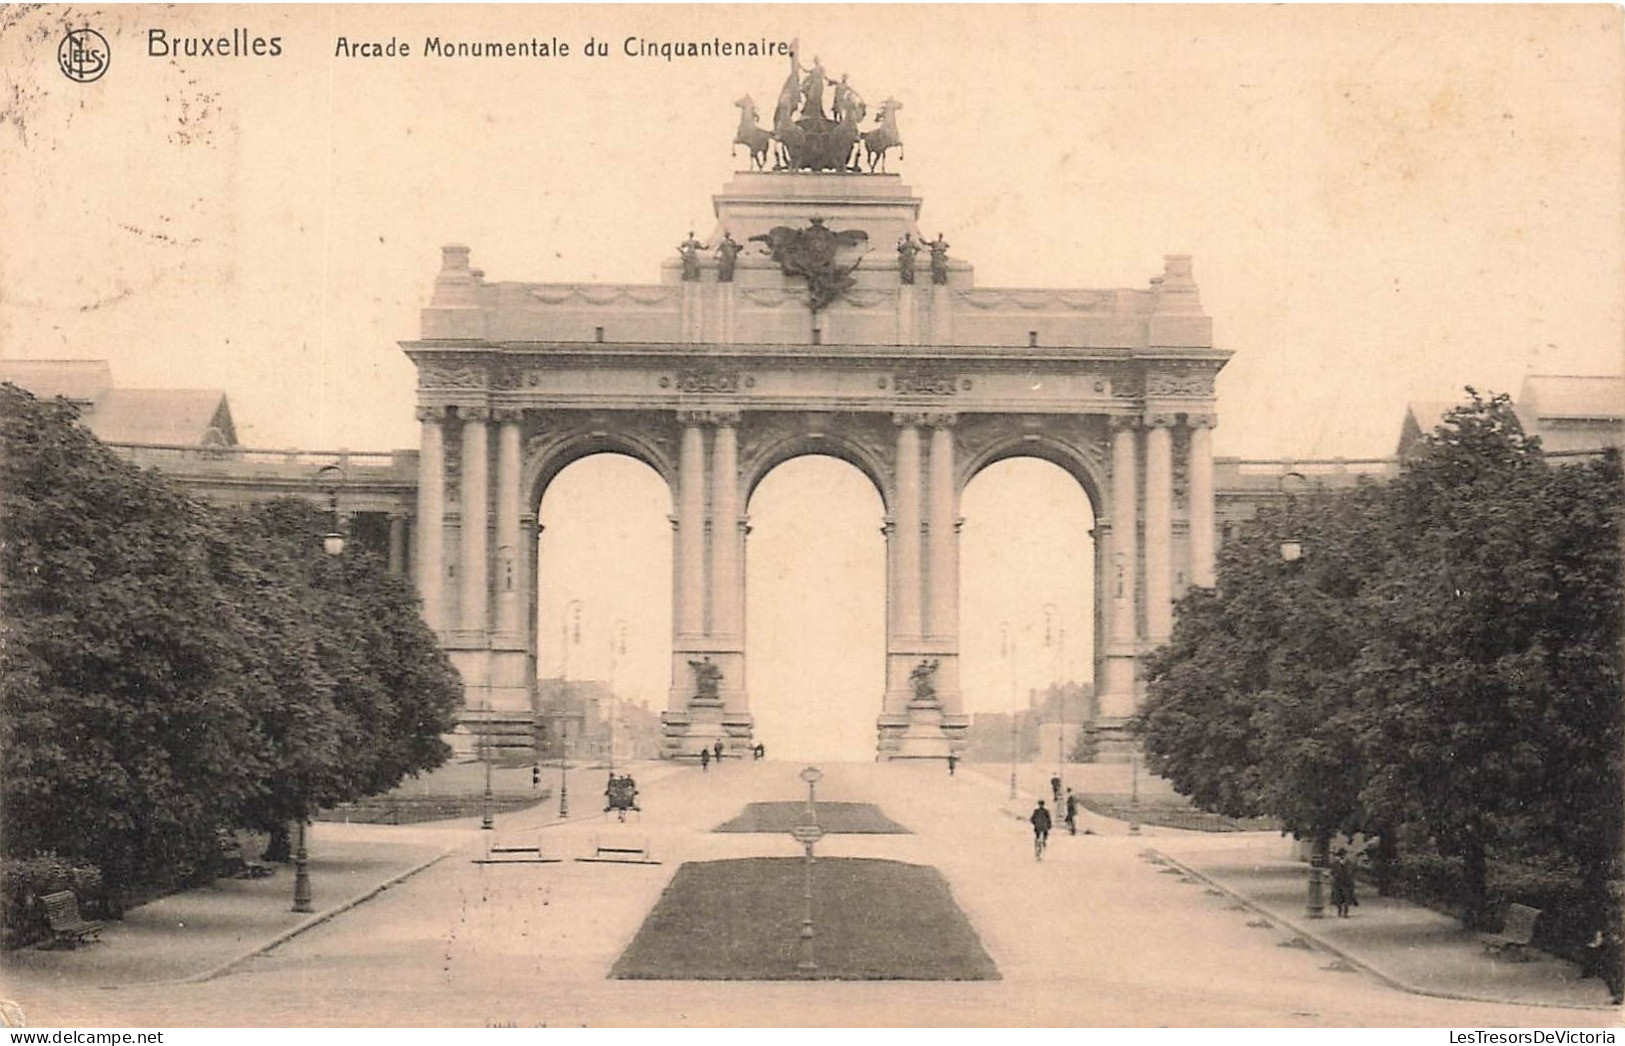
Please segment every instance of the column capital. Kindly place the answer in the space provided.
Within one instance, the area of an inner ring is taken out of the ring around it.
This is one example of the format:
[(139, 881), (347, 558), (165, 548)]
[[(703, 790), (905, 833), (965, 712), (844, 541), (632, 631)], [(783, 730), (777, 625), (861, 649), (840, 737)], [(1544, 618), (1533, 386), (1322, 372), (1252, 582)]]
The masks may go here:
[(901, 428), (927, 425), (929, 416), (922, 412), (893, 412), (892, 421), (894, 425)]
[(935, 429), (948, 429), (954, 427), (957, 423), (958, 417), (957, 413), (930, 413), (925, 415), (925, 423)]
[(392, 523), (406, 520), (409, 515), (408, 510), (396, 508), (398, 509), (391, 509), (386, 512), (386, 518)]
[(1187, 413), (1185, 417), (1187, 426), (1192, 429), (1204, 428), (1210, 430), (1216, 428), (1218, 422), (1217, 415), (1213, 413)]
[(1108, 417), (1108, 425), (1113, 432), (1132, 431), (1138, 430), (1141, 426), (1141, 417), (1134, 415), (1121, 415), (1112, 415)]
[(735, 409), (723, 409), (709, 411), (709, 421), (719, 427), (738, 427), (741, 421), (742, 411)]
[(1152, 412), (1145, 415), (1143, 419), (1144, 426), (1149, 430), (1156, 429), (1171, 429), (1177, 424), (1177, 415), (1172, 413)]
[(708, 423), (711, 419), (713, 412), (707, 410), (685, 409), (676, 411), (676, 418), (678, 422), (686, 426), (695, 426)]
[(490, 412), (492, 419), (503, 424), (516, 424), (523, 421), (524, 412), (522, 408), (510, 406), (493, 407)]
[(889, 516), (883, 517), (879, 532), (884, 536), (889, 538), (896, 531), (896, 525), (894, 520)]
[(447, 419), (448, 409), (445, 405), (421, 405), (416, 408), (416, 418), (421, 422), (442, 423)]
[(492, 412), (489, 406), (481, 404), (464, 406), (460, 404), (457, 408), (459, 418), (466, 423), (485, 422), (490, 420)]
[(540, 530), (537, 513), (523, 513), (518, 517), (521, 527), (536, 527)]

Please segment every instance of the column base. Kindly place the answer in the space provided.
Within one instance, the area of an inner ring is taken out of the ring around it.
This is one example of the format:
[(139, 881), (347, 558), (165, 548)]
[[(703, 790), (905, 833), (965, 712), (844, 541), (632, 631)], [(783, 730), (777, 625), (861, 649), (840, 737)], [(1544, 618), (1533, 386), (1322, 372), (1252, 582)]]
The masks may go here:
[(722, 701), (690, 700), (685, 710), (661, 713), (662, 730), (661, 757), (665, 759), (697, 757), (701, 749), (711, 749), (718, 740), (722, 740), (725, 756), (745, 758), (753, 744), (753, 717), (749, 712), (727, 711)]
[(1139, 748), (1138, 741), (1129, 728), (1129, 720), (1125, 718), (1107, 718), (1103, 717), (1088, 725), (1084, 730), (1091, 740), (1094, 751), (1092, 763), (1127, 763), (1132, 761)]
[(458, 722), (448, 741), (458, 756), (479, 760), (488, 759), (497, 765), (530, 765), (537, 760), (536, 718), (531, 711), (464, 709), (458, 711)]
[(908, 759), (946, 759), (949, 755), (964, 750), (968, 716), (945, 713), (938, 703), (911, 702), (903, 714), (882, 715), (877, 722), (877, 761)]

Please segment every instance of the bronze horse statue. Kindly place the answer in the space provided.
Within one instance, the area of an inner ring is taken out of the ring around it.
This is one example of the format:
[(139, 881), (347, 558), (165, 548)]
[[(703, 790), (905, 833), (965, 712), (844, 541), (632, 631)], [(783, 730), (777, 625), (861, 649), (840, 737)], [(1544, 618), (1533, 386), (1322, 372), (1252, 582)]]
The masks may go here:
[[(734, 146), (743, 145), (747, 147), (753, 170), (764, 170), (769, 147), (772, 141), (772, 134), (756, 125), (760, 114), (751, 96), (747, 95), (733, 102), (740, 110), (740, 120), (734, 141)], [(738, 155), (735, 147), (733, 154)]]
[(881, 104), (876, 116), (879, 126), (874, 130), (862, 134), (862, 141), (866, 152), (869, 171), (874, 174), (878, 166), (884, 172), (887, 151), (896, 146), (899, 150), (899, 159), (903, 157), (902, 148), (903, 144), (896, 120), (896, 113), (903, 105), (891, 97)]

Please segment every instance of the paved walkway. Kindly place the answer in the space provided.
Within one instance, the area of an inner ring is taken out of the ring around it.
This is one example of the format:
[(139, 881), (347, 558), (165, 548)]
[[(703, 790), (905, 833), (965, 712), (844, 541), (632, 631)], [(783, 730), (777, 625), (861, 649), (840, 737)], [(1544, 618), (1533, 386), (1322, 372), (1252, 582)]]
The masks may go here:
[(1306, 866), (1290, 857), (1291, 842), (1273, 833), (1241, 833), (1196, 839), (1157, 837), (1147, 840), (1147, 848), (1171, 859), (1167, 869), (1189, 872), (1197, 885), (1215, 886), (1306, 941), (1340, 955), (1397, 987), (1441, 997), (1566, 1007), (1607, 1005), (1606, 989), (1599, 979), (1580, 979), (1577, 965), (1534, 950), (1526, 962), (1511, 962), (1488, 954), (1476, 934), (1463, 929), (1457, 920), (1403, 900), (1379, 897), (1363, 888), (1349, 918), (1339, 919), (1332, 908), (1325, 909), (1330, 917), (1312, 918), (1307, 914)]
[[(1308, 916), (1306, 866), (1292, 856), (1292, 841), (1274, 832), (1197, 832), (1141, 825), (1142, 858), (1210, 896), (1222, 896), (1264, 917), (1245, 922), (1249, 930), (1287, 929), (1302, 946), (1321, 949), (1395, 987), (1434, 997), (1540, 1006), (1598, 1008), (1617, 1020), (1620, 1008), (1610, 1005), (1606, 987), (1599, 978), (1582, 978), (1577, 964), (1532, 950), (1528, 962), (1511, 962), (1488, 953), (1475, 933), (1462, 928), (1457, 920), (1405, 900), (1379, 897), (1364, 888), (1351, 918), (1314, 918)], [(1067, 786), (1079, 792), (1130, 794), (1132, 768), (1106, 763), (1067, 767)], [(1037, 797), (1048, 799), (1053, 768), (1032, 764), (1017, 767), (1018, 802), (1005, 801), (1002, 808), (1011, 817), (1027, 817)], [(1078, 831), (1108, 836), (1129, 835), (1129, 825), (1082, 811)], [(1169, 782), (1141, 773), (1137, 785), (1142, 797), (1173, 795)], [(981, 765), (971, 769), (992, 784), (1008, 789), (1009, 768)]]
[[(817, 789), (820, 799), (875, 802), (912, 835), (826, 837), (820, 854), (884, 857), (939, 867), (1000, 970), (1003, 981), (974, 984), (616, 982), (605, 976), (681, 862), (743, 856), (795, 856), (800, 849), (790, 837), (712, 832), (749, 802), (804, 797), (796, 763), (728, 763), (719, 767), (635, 766), (645, 811), (622, 825), (600, 813), (601, 770), (572, 772), (572, 819), (560, 824), (553, 803), (501, 818), (494, 833), (480, 832), (477, 818), (433, 826), (318, 825), (313, 842), (316, 903), (329, 909), (306, 924), (287, 911), (291, 877), (219, 884), (138, 909), (97, 947), (16, 953), (0, 973), (35, 1025), (459, 1025), (499, 1023), (620, 1025), (1206, 1025), (1339, 1026), (1617, 1025), (1604, 988), (1554, 960), (1499, 964), (1440, 917), (1400, 902), (1363, 900), (1356, 919), (1307, 921), (1296, 915), (1302, 874), (1277, 835), (1211, 835), (1151, 827), (1132, 837), (1123, 823), (1084, 813), (1079, 838), (1059, 836), (1044, 863), (1033, 862), (1024, 819), (1033, 793), (1008, 799), (1008, 768), (962, 766), (954, 779), (935, 764), (830, 765)], [(491, 842), (538, 846), (564, 863), (505, 867), (473, 863)], [(659, 865), (591, 865), (568, 860), (608, 843), (647, 846)], [(1111, 791), (1126, 768), (1073, 768), (1088, 790)], [(1047, 768), (1023, 767), (1019, 784), (1047, 790)], [(1395, 983), (1445, 999), (1400, 993)], [(141, 991), (86, 991), (116, 984)]]

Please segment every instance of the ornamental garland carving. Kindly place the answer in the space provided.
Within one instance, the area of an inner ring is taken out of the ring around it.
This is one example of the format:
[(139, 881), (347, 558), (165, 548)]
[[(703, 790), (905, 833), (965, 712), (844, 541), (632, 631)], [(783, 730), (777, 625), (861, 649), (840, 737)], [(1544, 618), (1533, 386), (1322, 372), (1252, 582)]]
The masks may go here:
[(956, 378), (952, 374), (925, 372), (900, 373), (893, 376), (892, 383), (893, 390), (900, 395), (950, 396), (955, 394), (957, 386)]
[(419, 368), (419, 387), (470, 389), (485, 388), (487, 384), (487, 377), (483, 367), (476, 366), (427, 363)]
[(740, 371), (709, 367), (680, 370), (676, 375), (676, 383), (677, 391), (683, 393), (739, 393), (742, 384)]
[(546, 304), (561, 304), (574, 301), (600, 306), (613, 304), (625, 300), (640, 305), (655, 305), (664, 303), (674, 298), (675, 288), (661, 285), (542, 285), (532, 287), (530, 293), (531, 297)]
[(1208, 397), (1213, 395), (1213, 377), (1208, 374), (1172, 374), (1157, 372), (1147, 373), (1146, 393), (1147, 397)]

